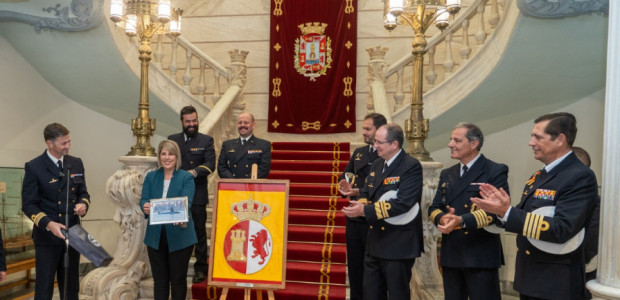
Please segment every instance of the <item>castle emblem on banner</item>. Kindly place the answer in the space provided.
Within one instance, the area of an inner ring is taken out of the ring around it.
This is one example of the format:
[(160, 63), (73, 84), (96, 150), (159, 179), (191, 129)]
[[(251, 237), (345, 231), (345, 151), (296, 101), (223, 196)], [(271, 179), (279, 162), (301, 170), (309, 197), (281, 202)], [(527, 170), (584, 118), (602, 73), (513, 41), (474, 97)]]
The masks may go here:
[(318, 22), (310, 22), (298, 26), (301, 31), (301, 36), (295, 40), (295, 49), (294, 64), (297, 72), (307, 77), (312, 81), (316, 81), (316, 78), (326, 74), (328, 68), (331, 68), (332, 57), (331, 38), (324, 35), (327, 24)]
[(269, 215), (271, 209), (269, 205), (253, 200), (250, 195), (250, 199), (237, 202), (232, 204), (230, 209), (231, 213), (238, 219), (238, 222), (230, 228), (226, 234), (224, 242), (224, 255), (229, 266), (236, 271), (245, 274), (252, 274), (257, 272), (264, 268), (269, 262), (273, 248), (273, 242), (271, 234), (268, 229), (264, 225), (260, 223), (263, 218)]

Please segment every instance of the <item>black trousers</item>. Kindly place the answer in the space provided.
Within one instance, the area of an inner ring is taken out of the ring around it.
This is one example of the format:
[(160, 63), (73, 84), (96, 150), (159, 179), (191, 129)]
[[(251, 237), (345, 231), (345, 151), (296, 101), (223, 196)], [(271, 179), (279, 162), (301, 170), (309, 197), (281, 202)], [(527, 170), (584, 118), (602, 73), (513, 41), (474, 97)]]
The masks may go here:
[(362, 300), (363, 292), (364, 255), (369, 226), (367, 222), (353, 221), (347, 218), (346, 225), (346, 237), (347, 257), (348, 273), (350, 288), (350, 300)]
[(389, 300), (410, 300), (410, 282), (412, 275), (412, 268), (416, 259), (391, 260), (393, 259), (382, 259), (366, 255), (364, 262), (363, 300), (387, 300), (389, 295)]
[(468, 268), (456, 268), (442, 267), (442, 271), (445, 297), (446, 300), (501, 300), (501, 293), (499, 283), (498, 269)]
[[(35, 300), (47, 300), (52, 299), (55, 277), (57, 277), (59, 293), (62, 300), (64, 297), (64, 287), (65, 269), (64, 265), (65, 245), (59, 246), (35, 246), (35, 257), (36, 261), (35, 266), (36, 273), (35, 286)], [(79, 262), (80, 254), (73, 248), (69, 246), (69, 266), (67, 290), (67, 299), (72, 300), (77, 300), (79, 291)]]
[(195, 272), (202, 272), (207, 273), (208, 270), (207, 259), (208, 258), (207, 247), (206, 220), (207, 220), (206, 205), (192, 205), (191, 209), (192, 217), (198, 241), (194, 248), (194, 253), (196, 260), (194, 267)]
[(172, 252), (169, 251), (165, 228), (162, 228), (159, 249), (147, 247), (148, 255), (154, 282), (154, 300), (168, 300), (170, 295), (172, 300), (185, 300), (187, 291), (187, 273), (189, 261), (192, 253), (193, 246)]

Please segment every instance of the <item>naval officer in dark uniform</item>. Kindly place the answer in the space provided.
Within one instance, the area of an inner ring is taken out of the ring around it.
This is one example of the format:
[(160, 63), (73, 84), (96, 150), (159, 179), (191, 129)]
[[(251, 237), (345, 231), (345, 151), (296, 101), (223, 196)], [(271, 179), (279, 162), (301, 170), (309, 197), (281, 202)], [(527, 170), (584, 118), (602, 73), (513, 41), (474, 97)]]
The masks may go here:
[[(506, 230), (517, 234), (517, 251), (514, 287), (520, 294), (521, 299), (539, 299), (576, 300), (585, 298), (585, 266), (584, 243), (579, 244), (573, 251), (558, 251), (539, 241), (557, 244), (565, 243), (574, 237), (583, 229), (589, 226), (591, 215), (595, 208), (598, 190), (596, 178), (593, 172), (578, 159), (571, 149), (577, 133), (576, 120), (571, 113), (553, 113), (536, 118), (529, 143), (533, 150), (535, 158), (544, 164), (543, 169), (537, 172), (527, 181), (519, 202), (515, 207), (511, 207), (510, 196), (503, 190), (488, 184), (481, 185), (481, 197), (472, 198), (473, 202), (485, 211), (496, 214), (503, 222)], [(553, 216), (547, 216), (534, 210), (551, 206), (555, 209)], [(563, 245), (561, 249), (571, 249)]]
[(223, 143), (218, 160), (218, 173), (221, 178), (251, 179), (251, 169), (253, 164), (258, 164), (258, 169), (257, 178), (266, 178), (269, 174), (271, 163), (271, 145), (269, 141), (258, 138), (253, 135), (253, 130), (256, 125), (253, 115), (246, 113), (242, 113), (238, 118), (237, 126), (240, 138), (228, 140)]
[(194, 274), (192, 282), (197, 283), (204, 281), (208, 270), (207, 257), (208, 259), (207, 246), (206, 221), (207, 219), (206, 207), (208, 203), (208, 176), (214, 172), (215, 168), (215, 157), (214, 142), (212, 137), (198, 132), (199, 124), (196, 110), (192, 105), (181, 108), (180, 115), (183, 132), (169, 136), (168, 139), (176, 142), (179, 147), (182, 162), (181, 169), (185, 170), (194, 176), (195, 192), (191, 208), (192, 217), (198, 241), (194, 247), (194, 252), (196, 259), (194, 266)]
[[(351, 205), (343, 208), (343, 213), (350, 218), (365, 216), (369, 226), (364, 262), (363, 300), (387, 300), (389, 295), (389, 300), (410, 300), (410, 282), (415, 259), (421, 255), (423, 248), (422, 217), (420, 213), (420, 206), (423, 184), (423, 171), (420, 162), (402, 150), (404, 135), (402, 129), (397, 124), (392, 123), (381, 126), (376, 132), (374, 144), (380, 158), (374, 162), (365, 184), (361, 189), (357, 201), (351, 201)], [(379, 201), (383, 195), (389, 192), (395, 194)]]
[[(26, 163), (22, 191), (22, 210), (34, 222), (33, 231), (36, 265), (35, 300), (44, 300), (52, 299), (55, 275), (57, 278), (60, 295), (64, 295), (64, 282), (65, 274), (64, 263), (65, 243), (62, 231), (66, 230), (65, 223), (65, 217), (68, 192), (69, 202), (69, 227), (81, 223), (79, 218), (85, 215), (90, 205), (90, 197), (86, 187), (83, 164), (80, 158), (68, 155), (71, 143), (68, 130), (62, 124), (54, 123), (46, 126), (44, 130), (44, 139), (48, 148), (43, 154)], [(69, 266), (67, 290), (67, 298), (77, 300), (79, 289), (79, 253), (70, 246), (69, 251)], [(71, 184), (67, 192), (67, 181)]]
[(442, 233), (440, 256), (445, 300), (484, 300), (501, 299), (498, 270), (503, 263), (502, 245), (499, 234), (487, 231), (488, 226), (496, 221), (496, 216), (489, 214), (473, 205), (470, 198), (479, 195), (479, 187), (481, 183), (488, 183), (508, 191), (508, 169), (506, 165), (493, 162), (479, 152), (485, 139), (479, 127), (471, 123), (459, 123), (453, 131), (448, 146), (451, 152), (451, 158), (459, 160), (459, 163), (442, 171), (434, 200), (428, 211), (430, 221), (434, 223)]
[[(348, 164), (339, 178), (340, 191), (343, 196), (347, 196), (352, 200), (356, 200), (359, 193), (359, 189), (363, 186), (374, 161), (378, 158), (377, 152), (373, 145), (376, 130), (387, 123), (386, 119), (383, 115), (376, 113), (371, 113), (364, 117), (362, 125), (362, 132), (364, 141), (367, 145), (357, 148), (353, 153)], [(361, 300), (363, 292), (363, 266), (368, 225), (363, 217), (350, 218), (346, 217), (346, 224), (347, 265), (350, 289), (350, 300)], [(346, 178), (348, 174), (353, 174), (352, 178)]]

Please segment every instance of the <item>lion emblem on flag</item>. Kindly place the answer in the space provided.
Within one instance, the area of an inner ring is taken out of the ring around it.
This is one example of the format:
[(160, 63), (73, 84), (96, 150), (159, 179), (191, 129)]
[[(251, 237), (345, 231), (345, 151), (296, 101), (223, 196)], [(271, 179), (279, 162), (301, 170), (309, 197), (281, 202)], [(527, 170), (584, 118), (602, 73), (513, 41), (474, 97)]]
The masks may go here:
[(309, 22), (298, 26), (301, 31), (302, 35), (295, 40), (295, 48), (294, 65), (298, 73), (307, 77), (312, 81), (316, 81), (316, 78), (326, 74), (328, 68), (331, 68), (332, 57), (331, 38), (324, 34), (327, 24), (318, 22)]
[(253, 200), (250, 196), (250, 199), (234, 203), (231, 207), (231, 213), (239, 219), (239, 222), (233, 225), (226, 234), (224, 240), (224, 255), (229, 266), (236, 271), (245, 274), (253, 274), (263, 269), (269, 262), (273, 248), (273, 242), (272, 237), (269, 231), (260, 221), (270, 213), (270, 209), (269, 205)]

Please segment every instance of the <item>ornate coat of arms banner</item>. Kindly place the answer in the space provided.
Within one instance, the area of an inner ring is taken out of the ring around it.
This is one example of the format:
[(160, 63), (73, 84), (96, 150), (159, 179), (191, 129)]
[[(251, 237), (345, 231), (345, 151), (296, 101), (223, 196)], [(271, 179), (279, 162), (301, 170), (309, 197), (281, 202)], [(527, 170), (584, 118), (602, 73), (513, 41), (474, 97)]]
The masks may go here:
[(211, 240), (208, 284), (213, 286), (251, 288), (258, 289), (281, 289), (285, 287), (286, 238), (286, 231), (288, 224), (288, 180), (275, 180), (221, 179), (216, 182), (213, 222)]
[(271, 7), (270, 42), (269, 112), (268, 117), (269, 122), (268, 131), (273, 132), (305, 134), (324, 134), (356, 131), (355, 120), (356, 97), (355, 92), (356, 79), (357, 31), (357, 0), (272, 0)]

